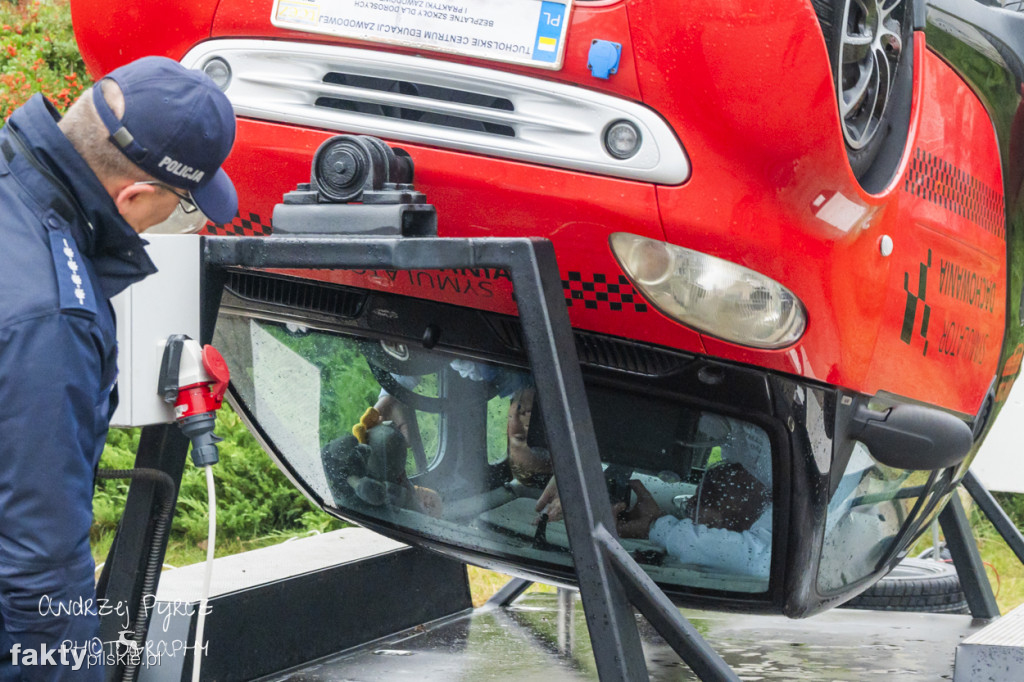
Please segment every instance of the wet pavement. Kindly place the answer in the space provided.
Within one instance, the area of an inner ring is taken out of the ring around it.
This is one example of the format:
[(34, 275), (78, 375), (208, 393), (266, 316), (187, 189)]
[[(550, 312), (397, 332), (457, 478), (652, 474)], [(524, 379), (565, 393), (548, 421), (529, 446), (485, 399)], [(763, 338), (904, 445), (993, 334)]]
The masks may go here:
[[(267, 679), (286, 682), (424, 682), (436, 680), (543, 682), (598, 680), (582, 609), (576, 596), (530, 593), (508, 608), (477, 609), (473, 613), (405, 632), (398, 635)], [(902, 682), (952, 679), (956, 644), (985, 625), (964, 615), (859, 611), (836, 609), (810, 619), (792, 620), (783, 617), (685, 611), (688, 618), (743, 680), (860, 681), (879, 675)], [(645, 622), (641, 629), (651, 682), (698, 679)]]

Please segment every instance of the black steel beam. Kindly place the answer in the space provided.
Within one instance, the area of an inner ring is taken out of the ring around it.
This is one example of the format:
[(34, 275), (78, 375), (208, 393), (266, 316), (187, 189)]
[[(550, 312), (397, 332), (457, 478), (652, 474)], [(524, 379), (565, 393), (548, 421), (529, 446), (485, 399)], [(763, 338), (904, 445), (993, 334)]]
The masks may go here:
[(635, 619), (623, 585), (617, 578), (593, 535), (594, 530), (602, 526), (614, 528), (614, 522), (579, 363), (553, 248), (549, 242), (537, 241), (530, 250), (512, 247), (509, 265), (526, 344), (546, 431), (585, 614), (602, 680), (647, 680), (648, 676)]
[[(162, 565), (169, 534), (165, 535), (157, 547), (152, 547), (155, 515), (161, 502), (158, 498), (157, 484), (150, 480), (133, 480), (129, 488), (124, 511), (97, 585), (97, 598), (106, 599), (111, 608), (107, 616), (100, 619), (100, 642), (116, 642), (125, 628), (125, 614), (129, 617), (131, 629), (135, 627), (135, 618), (143, 598), (143, 587), (147, 563), (154, 551)], [(134, 467), (159, 470), (168, 474), (175, 483), (175, 497), (183, 471), (189, 443), (176, 424), (146, 426), (142, 431)], [(122, 680), (127, 659), (105, 667), (106, 681)]]
[(612, 534), (603, 527), (595, 530), (595, 536), (626, 588), (632, 602), (703, 682), (739, 682), (739, 678), (729, 666), (686, 619), (657, 586), (647, 573), (641, 569)]
[(999, 617), (1000, 613), (971, 528), (958, 494), (954, 492), (948, 504), (939, 515), (939, 521), (963, 590), (972, 616), (981, 619), (993, 619)]
[(968, 471), (962, 479), (962, 484), (1022, 564), (1024, 564), (1024, 537), (998, 502), (982, 484), (972, 472)]
[(485, 604), (489, 606), (504, 607), (509, 605), (525, 592), (534, 582), (521, 578), (512, 578), (495, 593)]

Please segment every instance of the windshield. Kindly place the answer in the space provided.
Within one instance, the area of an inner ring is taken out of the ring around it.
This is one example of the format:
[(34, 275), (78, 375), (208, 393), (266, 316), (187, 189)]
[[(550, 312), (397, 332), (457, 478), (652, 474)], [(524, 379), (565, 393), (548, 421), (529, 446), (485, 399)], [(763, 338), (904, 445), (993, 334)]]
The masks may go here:
[[(526, 369), (391, 343), (221, 313), (215, 342), (230, 364), (236, 401), (306, 493), (330, 512), (386, 530), (391, 528), (500, 560), (568, 568), (573, 565), (532, 374)], [(625, 548), (661, 585), (759, 594), (767, 591), (772, 541), (773, 494), (771, 444), (763, 428), (737, 417), (588, 382), (587, 393), (609, 495)]]

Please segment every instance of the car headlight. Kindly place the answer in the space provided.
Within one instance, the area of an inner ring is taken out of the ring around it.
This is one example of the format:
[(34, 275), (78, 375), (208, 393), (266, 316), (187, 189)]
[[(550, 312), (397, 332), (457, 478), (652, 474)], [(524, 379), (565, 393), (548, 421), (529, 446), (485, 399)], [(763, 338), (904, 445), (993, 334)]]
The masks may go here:
[(667, 315), (703, 333), (744, 346), (766, 349), (783, 348), (796, 342), (805, 331), (807, 318), (804, 306), (793, 293), (777, 282), (755, 271), (703, 253), (628, 233), (613, 233), (609, 239), (612, 251), (627, 275), (647, 299)]

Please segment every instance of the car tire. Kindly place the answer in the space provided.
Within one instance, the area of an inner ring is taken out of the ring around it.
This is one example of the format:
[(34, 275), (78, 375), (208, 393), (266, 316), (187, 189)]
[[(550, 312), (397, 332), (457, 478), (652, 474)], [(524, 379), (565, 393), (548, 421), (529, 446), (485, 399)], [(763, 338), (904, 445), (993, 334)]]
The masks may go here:
[(843, 605), (845, 608), (890, 611), (904, 611), (965, 614), (970, 612), (956, 571), (952, 564), (926, 559), (908, 558), (899, 563), (891, 572), (858, 596)]
[[(901, 109), (909, 110), (912, 82), (911, 74), (903, 72), (911, 70), (913, 50), (913, 0), (811, 0), (824, 36), (829, 56), (832, 78), (836, 91), (841, 125), (849, 162), (855, 176), (862, 181), (871, 171), (885, 144), (906, 138), (906, 130), (893, 130), (910, 122), (897, 112)], [(895, 131), (897, 139), (889, 140)]]

